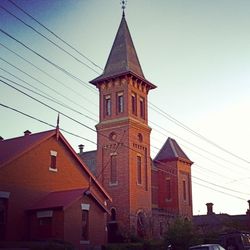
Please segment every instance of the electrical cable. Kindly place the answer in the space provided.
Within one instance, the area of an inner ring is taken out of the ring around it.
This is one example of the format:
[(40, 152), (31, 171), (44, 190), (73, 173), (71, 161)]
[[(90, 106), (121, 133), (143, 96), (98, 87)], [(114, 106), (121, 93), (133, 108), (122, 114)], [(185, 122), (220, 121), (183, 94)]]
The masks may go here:
[(70, 56), (78, 62), (80, 63), (91, 70), (98, 74), (100, 74), (101, 73), (97, 71), (73, 55), (57, 44), (47, 37), (30, 25), (25, 22), (20, 18), (18, 17), (14, 14), (1, 5), (0, 4), (0, 8), (1, 8), (10, 15), (18, 20), (38, 34), (48, 41), (61, 50), (65, 53)]
[(80, 55), (86, 59), (96, 67), (103, 71), (103, 68), (102, 68), (95, 63), (82, 53), (78, 50), (76, 49), (71, 45), (63, 39), (60, 37), (54, 32), (39, 21), (26, 11), (23, 9), (21, 7), (11, 0), (8, 0), (8, 1), (21, 11), (24, 13), (37, 23), (45, 29), (50, 33), (53, 35), (62, 42), (68, 46)]

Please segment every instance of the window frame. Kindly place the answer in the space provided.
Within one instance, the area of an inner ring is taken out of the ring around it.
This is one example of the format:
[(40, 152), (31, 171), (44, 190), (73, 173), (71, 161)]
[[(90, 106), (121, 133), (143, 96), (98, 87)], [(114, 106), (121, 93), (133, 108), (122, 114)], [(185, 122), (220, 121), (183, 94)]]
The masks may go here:
[(136, 172), (137, 176), (136, 181), (137, 179), (137, 185), (142, 185), (142, 159), (141, 155), (137, 155), (136, 160)]
[(124, 106), (125, 108), (124, 103), (124, 92), (118, 92), (117, 95), (117, 114), (123, 113), (124, 111)]
[(131, 110), (133, 115), (137, 115), (137, 94), (133, 92), (132, 91), (131, 98)]
[(105, 95), (104, 98), (104, 117), (107, 117), (112, 115), (112, 108), (111, 95), (109, 94), (107, 95)]
[(111, 153), (110, 156), (110, 182), (110, 186), (117, 185), (118, 185), (117, 167), (117, 153)]

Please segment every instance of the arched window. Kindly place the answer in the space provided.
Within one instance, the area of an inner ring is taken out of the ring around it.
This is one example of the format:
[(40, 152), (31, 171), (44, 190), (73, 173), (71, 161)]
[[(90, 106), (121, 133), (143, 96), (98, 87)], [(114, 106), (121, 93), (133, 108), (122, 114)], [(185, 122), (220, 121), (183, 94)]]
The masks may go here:
[(116, 212), (115, 208), (112, 208), (111, 211), (111, 216), (110, 217), (111, 221), (116, 221)]

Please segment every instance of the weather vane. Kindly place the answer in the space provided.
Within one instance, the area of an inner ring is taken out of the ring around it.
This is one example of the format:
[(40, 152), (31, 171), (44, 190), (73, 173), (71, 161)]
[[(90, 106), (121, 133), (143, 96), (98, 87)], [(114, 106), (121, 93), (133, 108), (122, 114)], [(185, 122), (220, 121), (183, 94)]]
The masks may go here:
[(125, 9), (127, 4), (127, 0), (121, 0), (120, 3), (122, 8), (123, 14), (123, 18), (125, 15)]

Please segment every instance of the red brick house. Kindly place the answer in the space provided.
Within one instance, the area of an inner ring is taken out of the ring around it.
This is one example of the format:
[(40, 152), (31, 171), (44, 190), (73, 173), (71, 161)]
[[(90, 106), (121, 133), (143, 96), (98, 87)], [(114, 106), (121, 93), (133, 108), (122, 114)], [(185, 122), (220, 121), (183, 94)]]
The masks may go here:
[(88, 246), (92, 246), (105, 244), (107, 240), (106, 219), (107, 212), (106, 203), (111, 201), (110, 197), (86, 166), (82, 162), (78, 156), (63, 136), (57, 129), (34, 134), (26, 131), (24, 136), (0, 141), (0, 240), (12, 241), (15, 240), (33, 240), (60, 239), (70, 242), (78, 249), (84, 249)]
[(148, 92), (157, 87), (147, 80), (144, 75), (130, 34), (124, 14), (123, 15), (116, 36), (102, 75), (89, 82), (99, 89), (99, 122), (96, 126), (97, 134), (97, 151), (83, 152), (81, 144), (79, 155), (88, 166), (111, 196), (114, 202), (108, 204), (111, 214), (108, 220), (109, 241), (114, 241), (113, 236), (118, 232), (125, 234), (130, 233), (143, 237), (152, 231), (151, 225), (153, 219), (157, 231), (156, 235), (159, 235), (160, 227), (164, 228), (168, 218), (179, 215), (190, 218), (192, 216), (191, 167), (192, 163), (173, 139), (168, 140), (152, 164), (150, 153), (150, 137), (151, 129), (148, 124)]

